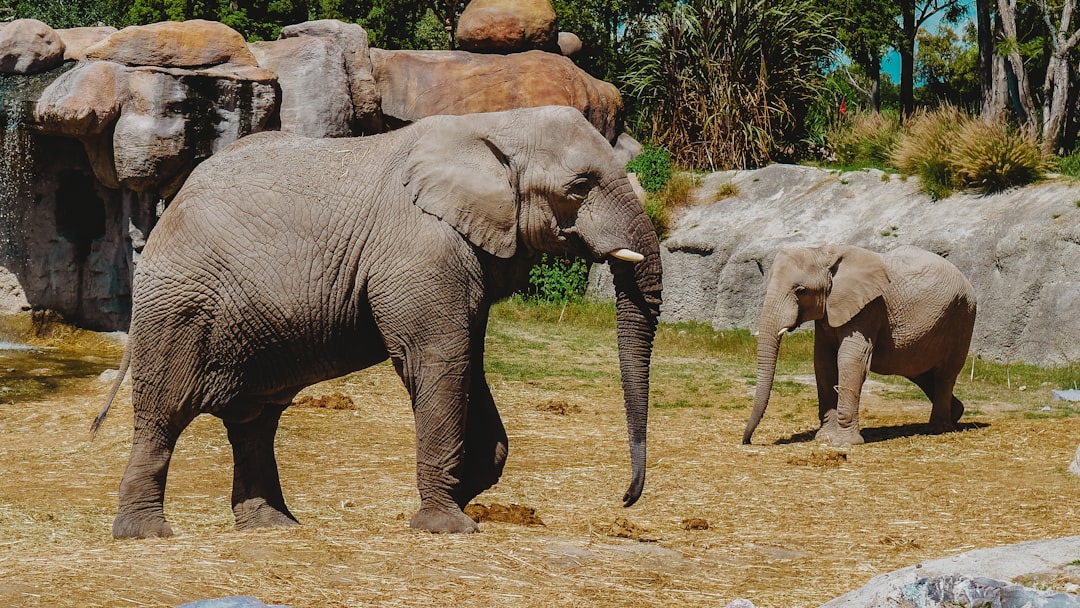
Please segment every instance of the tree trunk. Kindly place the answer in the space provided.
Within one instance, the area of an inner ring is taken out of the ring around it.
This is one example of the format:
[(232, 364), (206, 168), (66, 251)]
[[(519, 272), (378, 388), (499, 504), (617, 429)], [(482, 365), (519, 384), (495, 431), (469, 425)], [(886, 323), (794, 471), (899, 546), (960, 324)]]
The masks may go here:
[(995, 104), (994, 99), (994, 67), (995, 57), (993, 41), (993, 26), (991, 21), (989, 0), (976, 0), (977, 33), (978, 45), (978, 62), (982, 116), (986, 119), (992, 112)]
[(914, 112), (914, 49), (917, 32), (914, 0), (901, 0), (902, 24), (902, 39), (898, 49), (901, 59), (900, 92), (900, 117), (902, 121)]
[(1016, 0), (998, 0), (998, 14), (1003, 35), (1008, 47), (1008, 53), (1005, 58), (1005, 70), (1010, 100), (1022, 132), (1027, 136), (1037, 139), (1039, 129), (1035, 106), (1030, 93), (1025, 66), (1019, 53), (1018, 40), (1015, 20), (1016, 10)]
[(878, 52), (872, 52), (870, 58), (867, 74), (870, 80), (870, 105), (873, 112), (876, 113), (880, 112), (880, 94), (881, 60)]

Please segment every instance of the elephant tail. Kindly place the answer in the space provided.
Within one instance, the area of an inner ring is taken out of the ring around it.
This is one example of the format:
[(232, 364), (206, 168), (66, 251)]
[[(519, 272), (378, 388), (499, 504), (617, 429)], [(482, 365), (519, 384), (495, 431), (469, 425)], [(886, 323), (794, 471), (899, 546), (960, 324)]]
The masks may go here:
[(91, 426), (91, 431), (92, 437), (95, 436), (98, 430), (103, 423), (108, 414), (114, 399), (123, 381), (127, 374), (130, 364), (130, 348), (126, 348), (124, 352), (117, 377), (107, 396), (105, 405), (95, 418)]

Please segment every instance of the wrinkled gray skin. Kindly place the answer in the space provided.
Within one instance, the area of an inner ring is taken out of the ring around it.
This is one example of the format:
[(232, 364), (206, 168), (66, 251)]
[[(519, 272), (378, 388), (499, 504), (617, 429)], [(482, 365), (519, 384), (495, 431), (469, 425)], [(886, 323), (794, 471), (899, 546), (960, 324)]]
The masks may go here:
[(858, 418), (860, 395), (868, 370), (885, 375), (902, 375), (917, 384), (931, 400), (930, 431), (937, 433), (953, 430), (964, 410), (961, 402), (952, 394), (956, 379), (965, 364), (976, 315), (976, 301), (972, 286), (954, 265), (937, 255), (912, 246), (903, 246), (883, 255), (853, 246), (831, 246), (781, 249), (771, 267), (758, 329), (757, 382), (754, 406), (742, 440), (748, 444), (769, 402), (781, 335), (806, 321), (815, 321), (814, 361), (821, 426), (815, 439), (839, 445), (862, 444)]
[[(453, 117), (432, 117), (392, 133), (363, 138), (314, 140), (277, 133), (254, 134), (207, 160), (190, 177), (151, 234), (135, 273), (129, 347), (135, 429), (131, 457), (121, 483), (115, 537), (170, 536), (162, 508), (169, 462), (178, 436), (198, 414), (209, 413), (223, 419), (234, 454), (233, 508), (238, 529), (297, 524), (283, 500), (273, 448), (279, 416), (302, 387), (391, 359), (411, 397), (416, 426), (417, 482), (422, 505), (410, 525), (435, 532), (474, 532), (478, 527), (461, 509), (500, 477), (507, 454), (507, 436), (484, 375), (484, 338), (490, 304), (514, 289), (540, 252), (575, 254), (612, 265), (617, 295), (618, 345), (631, 448), (632, 482), (623, 499), (627, 507), (639, 498), (644, 484), (649, 365), (662, 288), (658, 238), (610, 145), (575, 109), (552, 107)], [(611, 255), (624, 247), (645, 256), (639, 263), (615, 260)]]

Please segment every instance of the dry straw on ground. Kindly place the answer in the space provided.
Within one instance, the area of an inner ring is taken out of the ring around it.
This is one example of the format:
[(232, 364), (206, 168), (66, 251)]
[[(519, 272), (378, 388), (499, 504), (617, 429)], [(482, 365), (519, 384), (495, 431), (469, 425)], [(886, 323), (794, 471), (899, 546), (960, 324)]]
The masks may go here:
[[(531, 341), (549, 363), (566, 355), (601, 371), (551, 383), (493, 378), (493, 390), (512, 440), (509, 463), (502, 481), (477, 501), (531, 509), (542, 524), (483, 522), (480, 535), (440, 536), (408, 530), (407, 523), (416, 506), (413, 427), (406, 395), (391, 367), (385, 365), (306, 390), (316, 407), (292, 407), (284, 414), (278, 439), (278, 458), (287, 499), (302, 528), (236, 533), (229, 508), (231, 456), (223, 428), (215, 418), (202, 417), (182, 436), (171, 470), (165, 509), (178, 536), (166, 540), (114, 541), (109, 534), (119, 479), (129, 450), (131, 413), (127, 386), (98, 437), (91, 442), (87, 430), (108, 386), (91, 379), (35, 403), (0, 403), (0, 604), (8, 606), (170, 606), (201, 598), (246, 594), (297, 608), (360, 606), (721, 606), (741, 596), (763, 608), (815, 607), (882, 572), (971, 549), (1080, 533), (1080, 481), (1064, 471), (1080, 439), (1080, 416), (1031, 420), (1016, 411), (1049, 399), (1047, 388), (969, 399), (964, 431), (936, 437), (920, 433), (930, 405), (894, 385), (877, 383), (868, 389), (863, 418), (870, 444), (841, 450), (805, 441), (814, 427), (813, 389), (798, 390), (800, 378), (791, 378), (789, 396), (777, 395), (751, 446), (739, 445), (750, 397), (751, 356), (723, 366), (702, 360), (700, 368), (724, 376), (726, 389), (681, 407), (655, 408), (650, 421), (649, 476), (641, 503), (625, 510), (618, 501), (630, 476), (613, 341), (592, 350), (562, 353), (555, 338), (496, 326), (494, 342)], [(657, 346), (653, 390), (669, 403), (705, 381), (663, 371), (695, 358)]]

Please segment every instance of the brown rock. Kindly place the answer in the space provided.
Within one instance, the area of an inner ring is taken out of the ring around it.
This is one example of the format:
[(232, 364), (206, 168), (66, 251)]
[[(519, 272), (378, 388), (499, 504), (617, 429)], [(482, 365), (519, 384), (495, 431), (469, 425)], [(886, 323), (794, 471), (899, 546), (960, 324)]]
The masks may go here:
[(556, 15), (549, 0), (472, 0), (466, 7), (459, 20), (456, 35), (458, 46), (461, 50), (488, 53), (512, 53), (535, 49), (558, 52), (558, 31), (556, 25)]
[(276, 77), (272, 72), (259, 68), (240, 66), (233, 69), (220, 66), (203, 71), (142, 67), (129, 70), (127, 80), (127, 94), (113, 133), (113, 159), (117, 178), (122, 185), (136, 192), (149, 192), (166, 198), (174, 193), (197, 164), (226, 145), (248, 134), (267, 129), (277, 104)]
[(412, 122), (426, 116), (441, 114), (455, 115), (549, 105), (563, 105), (578, 108), (608, 140), (614, 142), (621, 130), (622, 98), (614, 85), (594, 78), (560, 55), (538, 51), (531, 51), (509, 55), (492, 55), (453, 51), (391, 51), (373, 48), (371, 54), (374, 75), (380, 89), (384, 119), (399, 124)]
[(181, 22), (163, 22), (142, 26), (126, 27), (87, 49), (85, 53), (87, 59), (105, 59), (132, 66), (151, 66), (185, 68), (194, 68), (225, 64), (256, 66), (257, 62), (248, 49), (243, 37), (236, 31), (218, 22), (202, 20), (193, 20)]
[(81, 61), (85, 59), (85, 52), (87, 48), (103, 41), (118, 30), (110, 25), (100, 27), (84, 27), (55, 30), (65, 44), (64, 60)]
[(558, 46), (562, 55), (570, 57), (580, 52), (583, 48), (583, 44), (581, 40), (576, 34), (569, 32), (559, 32), (557, 40)]
[(119, 117), (122, 99), (126, 91), (126, 67), (110, 61), (94, 61), (81, 63), (60, 76), (46, 88), (37, 102), (34, 112), (35, 121), (46, 131), (58, 135), (77, 137), (102, 133)]
[(0, 73), (17, 74), (27, 74), (47, 71), (61, 64), (64, 59), (64, 42), (56, 32), (43, 22), (32, 19), (19, 19), (11, 22), (0, 29)]

